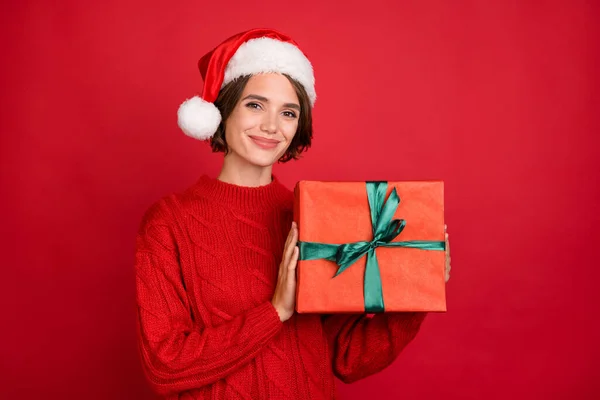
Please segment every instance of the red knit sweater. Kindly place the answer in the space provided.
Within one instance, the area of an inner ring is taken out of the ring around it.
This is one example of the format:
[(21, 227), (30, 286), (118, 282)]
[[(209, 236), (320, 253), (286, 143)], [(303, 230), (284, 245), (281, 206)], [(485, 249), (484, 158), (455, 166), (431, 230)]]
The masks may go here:
[(291, 226), (293, 194), (275, 179), (268, 185), (256, 188), (241, 187), (203, 176), (194, 186), (184, 192), (167, 197), (154, 204), (145, 215), (137, 238), (136, 277), (140, 352), (144, 371), (153, 389), (169, 399), (337, 399), (334, 375), (346, 382), (352, 382), (377, 372), (389, 365), (415, 336), (424, 318), (424, 313), (379, 314), (371, 318), (365, 315), (295, 315), (283, 324), (271, 303), (285, 240)]

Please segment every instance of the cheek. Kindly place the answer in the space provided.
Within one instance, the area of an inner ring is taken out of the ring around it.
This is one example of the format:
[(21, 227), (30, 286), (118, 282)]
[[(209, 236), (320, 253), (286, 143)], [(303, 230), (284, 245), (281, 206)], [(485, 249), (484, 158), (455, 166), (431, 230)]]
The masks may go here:
[(298, 122), (291, 122), (285, 126), (282, 130), (285, 137), (288, 143), (292, 141), (294, 137), (297, 132), (298, 126)]
[(255, 127), (259, 122), (257, 116), (250, 113), (244, 112), (244, 110), (235, 110), (229, 117), (226, 124), (226, 132), (228, 132), (232, 135), (238, 135), (242, 132), (246, 131)]
[(225, 139), (228, 144), (229, 144), (233, 143), (234, 139), (233, 134), (236, 130), (235, 124), (230, 121), (226, 121), (228, 122), (225, 125)]

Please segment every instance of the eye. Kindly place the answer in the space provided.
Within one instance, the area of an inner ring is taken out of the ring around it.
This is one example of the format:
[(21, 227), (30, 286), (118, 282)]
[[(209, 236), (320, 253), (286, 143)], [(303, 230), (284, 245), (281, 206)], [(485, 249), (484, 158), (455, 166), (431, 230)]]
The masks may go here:
[(296, 114), (294, 112), (290, 111), (285, 111), (284, 114), (286, 117), (293, 118), (293, 119), (297, 118)]
[(261, 108), (260, 104), (254, 102), (250, 102), (246, 104), (247, 109), (248, 108), (255, 109), (261, 109)]

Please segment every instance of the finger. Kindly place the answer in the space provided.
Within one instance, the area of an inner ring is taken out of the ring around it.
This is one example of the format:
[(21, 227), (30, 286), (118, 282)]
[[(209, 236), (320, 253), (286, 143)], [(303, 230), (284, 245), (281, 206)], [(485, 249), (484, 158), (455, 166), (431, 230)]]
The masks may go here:
[(292, 225), (290, 230), (288, 233), (285, 243), (279, 270), (278, 273), (278, 277), (281, 278), (289, 262), (289, 245), (293, 235), (294, 226), (294, 222), (292, 222)]
[(294, 225), (290, 232), (290, 237), (285, 249), (284, 260), (283, 259), (284, 265), (290, 264), (289, 263), (289, 262), (297, 242), (297, 229)]
[(297, 226), (294, 226), (289, 246), (295, 247), (298, 241), (299, 236), (299, 232)]
[(292, 224), (285, 241), (284, 248), (285, 249), (287, 248), (291, 239), (294, 228), (294, 222), (292, 222)]
[(299, 248), (298, 246), (294, 246), (291, 259), (290, 262), (290, 268), (291, 268), (295, 269), (296, 267), (299, 256)]
[(295, 228), (295, 222), (292, 221), (292, 223), (289, 231), (284, 245), (284, 249), (287, 250), (293, 237)]
[(295, 270), (296, 270), (299, 253), (299, 249), (296, 245), (293, 249), (292, 255), (290, 259), (290, 261), (288, 265), (288, 278), (295, 278)]
[(293, 248), (296, 244), (298, 239), (298, 230), (296, 226), (293, 226), (290, 233), (290, 240), (288, 244), (288, 249), (286, 250), (289, 250), (290, 255), (290, 257), (293, 250)]

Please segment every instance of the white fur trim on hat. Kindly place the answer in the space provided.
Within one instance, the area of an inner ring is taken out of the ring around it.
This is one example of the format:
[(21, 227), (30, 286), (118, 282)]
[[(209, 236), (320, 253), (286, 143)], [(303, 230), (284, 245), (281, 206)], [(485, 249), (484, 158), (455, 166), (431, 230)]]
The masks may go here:
[(216, 131), (221, 121), (221, 115), (217, 107), (212, 103), (207, 102), (196, 95), (181, 104), (178, 110), (178, 125), (186, 135), (201, 140), (205, 140), (211, 137)]
[(246, 75), (253, 75), (263, 73), (275, 72), (289, 75), (300, 83), (304, 87), (306, 91), (312, 106), (314, 106), (316, 99), (314, 72), (310, 62), (299, 48), (290, 43), (284, 42), (266, 37), (249, 40), (240, 46), (234, 55), (228, 63), (224, 75), (224, 79), (223, 86), (237, 78)]

